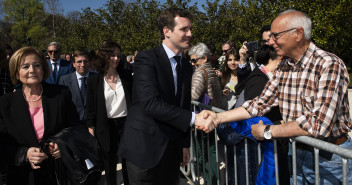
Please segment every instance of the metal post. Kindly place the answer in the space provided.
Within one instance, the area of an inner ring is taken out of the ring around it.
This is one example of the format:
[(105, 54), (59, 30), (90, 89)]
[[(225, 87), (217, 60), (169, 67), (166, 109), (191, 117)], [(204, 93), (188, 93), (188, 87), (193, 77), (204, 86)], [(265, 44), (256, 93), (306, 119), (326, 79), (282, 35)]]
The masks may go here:
[(200, 181), (200, 170), (199, 157), (199, 153), (198, 148), (199, 144), (197, 138), (197, 132), (198, 132), (196, 128), (195, 130), (195, 136), (194, 134), (195, 138), (194, 136), (195, 140), (195, 143), (196, 157), (197, 174), (198, 182)]
[(208, 184), (211, 185), (212, 185), (212, 176), (211, 167), (211, 163), (210, 148), (210, 138), (209, 138), (210, 136), (208, 132), (207, 137), (207, 146), (208, 162), (208, 170), (209, 180)]
[(234, 178), (235, 184), (236, 185), (238, 185), (238, 179), (237, 176), (238, 178), (237, 173), (238, 175), (237, 170), (237, 156), (236, 145), (234, 145), (234, 174), (235, 180)]
[(258, 143), (257, 147), (258, 151), (258, 167), (261, 163), (262, 161), (261, 157), (262, 159), (261, 145), (261, 143)]
[(204, 134), (204, 132), (201, 132), (201, 144), (202, 158), (202, 172), (203, 172), (202, 176), (204, 179), (205, 182), (205, 167), (206, 169), (205, 160), (205, 153), (204, 142), (203, 138)]
[(273, 140), (274, 148), (274, 153), (275, 167), (275, 171), (276, 185), (279, 185), (279, 173), (278, 160), (277, 145), (277, 140)]
[(297, 185), (297, 172), (296, 157), (296, 141), (292, 141), (292, 162), (293, 178), (293, 185)]
[(214, 133), (215, 131), (215, 139), (214, 137), (215, 141), (215, 147), (216, 157), (216, 161), (217, 175), (216, 173), (217, 177), (217, 185), (220, 185), (220, 175), (219, 164), (218, 149), (217, 135), (217, 131), (215, 127)]
[(347, 161), (349, 161), (345, 158), (342, 158), (342, 168), (343, 176), (342, 183), (343, 185), (347, 185), (348, 184), (347, 175)]
[(314, 161), (315, 165), (315, 183), (316, 185), (320, 185), (319, 169), (319, 149), (315, 148), (314, 149), (314, 159), (315, 163)]
[(225, 184), (228, 185), (228, 167), (227, 163), (228, 165), (227, 154), (227, 145), (224, 145), (225, 160), (225, 164), (226, 168), (225, 173)]
[(246, 185), (249, 185), (249, 169), (248, 154), (248, 140), (249, 139), (245, 138), (245, 162), (246, 178)]

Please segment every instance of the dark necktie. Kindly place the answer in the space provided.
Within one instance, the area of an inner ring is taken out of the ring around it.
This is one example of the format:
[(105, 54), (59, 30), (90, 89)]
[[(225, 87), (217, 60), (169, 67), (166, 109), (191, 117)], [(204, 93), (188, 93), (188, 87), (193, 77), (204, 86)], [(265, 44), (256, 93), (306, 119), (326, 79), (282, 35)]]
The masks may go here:
[(177, 63), (176, 67), (177, 79), (177, 89), (176, 96), (177, 104), (179, 105), (181, 99), (182, 85), (182, 81), (181, 64), (181, 56), (174, 56), (173, 58), (175, 59)]
[(86, 77), (82, 77), (80, 78), (81, 84), (81, 88), (80, 89), (81, 95), (83, 102), (84, 104), (86, 100), (86, 87), (87, 89), (86, 81)]
[(55, 63), (57, 62), (53, 63), (54, 67), (53, 75), (55, 83), (56, 83), (57, 73), (57, 63)]

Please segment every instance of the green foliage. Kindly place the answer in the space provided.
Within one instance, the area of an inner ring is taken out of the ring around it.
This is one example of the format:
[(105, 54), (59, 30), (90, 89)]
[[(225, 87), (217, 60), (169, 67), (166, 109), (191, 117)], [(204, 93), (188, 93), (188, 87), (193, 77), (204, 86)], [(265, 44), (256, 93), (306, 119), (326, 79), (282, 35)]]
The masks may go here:
[[(95, 10), (87, 8), (79, 12), (72, 12), (66, 16), (48, 14), (44, 12), (42, 0), (3, 0), (2, 2), (7, 28), (0, 28), (0, 38), (11, 40), (14, 47), (25, 45), (28, 37), (32, 37), (32, 44), (44, 50), (47, 43), (54, 40), (58, 41), (62, 44), (64, 52), (72, 52), (76, 49), (97, 49), (104, 40), (113, 40), (121, 44), (124, 54), (133, 54), (135, 49), (144, 50), (161, 44), (160, 35), (157, 29), (157, 18), (161, 10), (170, 7), (178, 7), (188, 9), (194, 16), (192, 26), (192, 43), (202, 42), (215, 45), (220, 54), (221, 44), (229, 40), (233, 40), (238, 48), (245, 41), (261, 40), (259, 32), (262, 26), (270, 24), (279, 13), (291, 8), (305, 12), (312, 18), (313, 24), (312, 38), (317, 46), (335, 54), (342, 58), (348, 66), (352, 64), (352, 4), (350, 0), (313, 0), (309, 1), (303, 0), (289, 0), (285, 1), (275, 0), (207, 0), (201, 7), (197, 2), (192, 5), (192, 0), (169, 0), (163, 4), (155, 0), (137, 0), (132, 2), (121, 0), (107, 0), (105, 6)], [(55, 25), (56, 38), (52, 36), (53, 25)], [(53, 16), (55, 16), (55, 24), (53, 24)]]
[(9, 22), (14, 24), (10, 34), (12, 38), (12, 45), (18, 47), (23, 46), (27, 44), (27, 39), (31, 37), (31, 42), (35, 42), (37, 46), (41, 46), (44, 44), (41, 40), (41, 38), (46, 37), (47, 29), (41, 25), (44, 15), (44, 8), (42, 2), (39, 0), (3, 0), (3, 8), (5, 15), (5, 21)]

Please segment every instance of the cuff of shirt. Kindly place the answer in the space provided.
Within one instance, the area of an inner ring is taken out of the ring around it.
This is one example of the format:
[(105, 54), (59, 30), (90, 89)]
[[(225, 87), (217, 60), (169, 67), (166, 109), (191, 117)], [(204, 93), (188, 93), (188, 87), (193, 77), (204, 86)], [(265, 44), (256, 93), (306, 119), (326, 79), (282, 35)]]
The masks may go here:
[(238, 67), (241, 68), (241, 69), (246, 67), (247, 65), (247, 63), (243, 63), (245, 64), (238, 64)]
[(302, 129), (306, 130), (306, 128), (309, 128), (309, 125), (306, 124), (309, 124), (305, 116), (306, 115), (301, 115), (303, 116), (299, 116), (296, 120), (296, 122)]
[(196, 113), (192, 112), (192, 116), (190, 124), (190, 126), (193, 126), (195, 119), (195, 114)]

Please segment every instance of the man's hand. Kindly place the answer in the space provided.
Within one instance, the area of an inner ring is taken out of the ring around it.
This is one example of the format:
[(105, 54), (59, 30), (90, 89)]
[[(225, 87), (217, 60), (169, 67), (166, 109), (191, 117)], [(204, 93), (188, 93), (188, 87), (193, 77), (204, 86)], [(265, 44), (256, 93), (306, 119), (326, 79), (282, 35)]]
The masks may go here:
[(262, 123), (264, 122), (260, 120), (259, 123), (251, 126), (251, 132), (254, 137), (258, 140), (264, 140), (264, 130), (266, 126)]
[(183, 148), (183, 160), (180, 165), (182, 167), (184, 167), (189, 163), (190, 159), (190, 152), (189, 148)]
[(94, 133), (95, 127), (89, 127), (88, 129), (89, 133), (93, 136), (95, 136)]
[(208, 133), (216, 128), (215, 127), (215, 126), (213, 122), (213, 118), (210, 116), (205, 116), (208, 118), (203, 118), (203, 114), (201, 113), (196, 115), (194, 126), (195, 125), (197, 129), (202, 130), (207, 133)]

